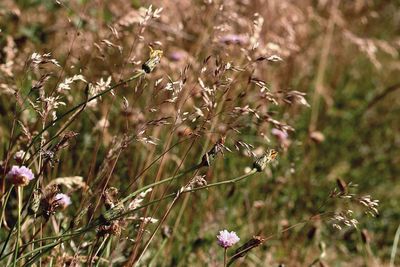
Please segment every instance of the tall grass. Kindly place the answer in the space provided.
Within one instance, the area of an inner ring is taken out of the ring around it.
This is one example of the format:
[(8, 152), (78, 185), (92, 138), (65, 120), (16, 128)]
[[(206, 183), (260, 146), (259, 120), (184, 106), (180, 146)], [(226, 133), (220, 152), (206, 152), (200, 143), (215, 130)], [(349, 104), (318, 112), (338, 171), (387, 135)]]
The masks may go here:
[(1, 183), (0, 264), (18, 266), (226, 266), (319, 266), (332, 265), (373, 266), (396, 265), (399, 215), (396, 177), (399, 172), (396, 150), (398, 146), (398, 76), (397, 4), (384, 1), (180, 1), (175, 3), (162, 1), (59, 1), (5, 0), (0, 5), (0, 91)]

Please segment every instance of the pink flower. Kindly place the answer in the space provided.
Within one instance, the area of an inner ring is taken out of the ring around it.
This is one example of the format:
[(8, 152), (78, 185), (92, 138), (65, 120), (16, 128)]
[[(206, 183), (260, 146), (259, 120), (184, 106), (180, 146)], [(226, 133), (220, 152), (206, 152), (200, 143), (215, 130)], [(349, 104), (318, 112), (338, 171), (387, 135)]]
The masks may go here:
[(288, 139), (288, 135), (287, 132), (274, 128), (271, 131), (272, 134), (278, 138), (281, 142), (286, 140)]
[(225, 249), (230, 247), (237, 243), (240, 239), (235, 232), (232, 231), (230, 232), (226, 230), (224, 230), (219, 232), (219, 235), (217, 235), (217, 240), (219, 245)]
[(185, 57), (185, 53), (181, 51), (176, 51), (172, 52), (169, 56), (170, 60), (176, 62), (178, 62), (184, 59)]
[(219, 39), (220, 42), (224, 44), (234, 44), (243, 45), (247, 43), (248, 39), (245, 35), (231, 34), (228, 34), (221, 36)]
[(72, 202), (69, 196), (65, 194), (61, 193), (59, 193), (55, 195), (55, 200), (59, 206), (63, 209), (64, 209), (71, 204), (72, 204)]
[(29, 182), (35, 178), (33, 172), (28, 168), (24, 166), (19, 167), (19, 166), (14, 165), (8, 173), (7, 172), (6, 178), (10, 180), (11, 183), (17, 186), (25, 186), (29, 184)]

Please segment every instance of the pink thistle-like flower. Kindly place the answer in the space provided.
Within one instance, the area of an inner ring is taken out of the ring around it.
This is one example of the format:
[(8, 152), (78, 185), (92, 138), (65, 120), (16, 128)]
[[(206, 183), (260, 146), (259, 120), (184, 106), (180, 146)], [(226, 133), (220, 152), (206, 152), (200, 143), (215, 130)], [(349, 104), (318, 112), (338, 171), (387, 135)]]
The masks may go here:
[(6, 177), (10, 182), (16, 186), (25, 186), (29, 184), (29, 182), (35, 178), (33, 172), (28, 168), (24, 166), (19, 167), (19, 166), (14, 165), (11, 169), (7, 174)]
[(272, 134), (277, 137), (280, 141), (284, 141), (288, 139), (288, 136), (287, 132), (274, 128), (271, 131)]
[(63, 209), (64, 209), (71, 204), (72, 204), (72, 202), (69, 196), (65, 194), (61, 193), (57, 193), (54, 198), (56, 203)]
[(230, 231), (224, 230), (219, 232), (219, 235), (217, 235), (217, 240), (219, 245), (225, 249), (230, 247), (237, 243), (240, 239), (234, 231), (228, 232)]

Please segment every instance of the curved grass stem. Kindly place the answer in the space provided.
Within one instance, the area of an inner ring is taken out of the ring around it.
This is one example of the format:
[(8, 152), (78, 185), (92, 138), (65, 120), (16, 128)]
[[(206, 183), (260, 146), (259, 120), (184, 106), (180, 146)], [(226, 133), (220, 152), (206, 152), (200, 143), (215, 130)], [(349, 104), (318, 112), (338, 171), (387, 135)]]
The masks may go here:
[(390, 267), (394, 267), (395, 262), (395, 258), (397, 250), (400, 234), (400, 225), (399, 225), (396, 231), (395, 236), (392, 247), (391, 254), (390, 263)]
[(121, 200), (122, 203), (124, 203), (129, 200), (135, 197), (142, 192), (146, 191), (146, 190), (156, 186), (162, 184), (169, 182), (177, 178), (179, 178), (186, 174), (198, 169), (202, 167), (202, 164), (200, 164), (193, 166), (193, 167), (178, 174), (159, 181), (145, 186), (128, 195), (128, 196)]
[(5, 211), (8, 200), (14, 186), (11, 186), (9, 190), (7, 192), (4, 197), (4, 200), (2, 204), (0, 219), (0, 230), (3, 224), (3, 220), (5, 223)]

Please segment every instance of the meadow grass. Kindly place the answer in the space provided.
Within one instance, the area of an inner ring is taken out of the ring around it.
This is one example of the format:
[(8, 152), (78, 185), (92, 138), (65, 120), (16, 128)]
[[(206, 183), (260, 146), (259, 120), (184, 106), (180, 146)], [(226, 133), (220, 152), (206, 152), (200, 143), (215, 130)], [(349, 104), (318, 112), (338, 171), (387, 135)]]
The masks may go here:
[(388, 1), (269, 1), (127, 1), (3, 0), (0, 4), (0, 202), (0, 266), (13, 266), (397, 266), (400, 262), (397, 250), (399, 235), (399, 132), (398, 27), (398, 3)]

